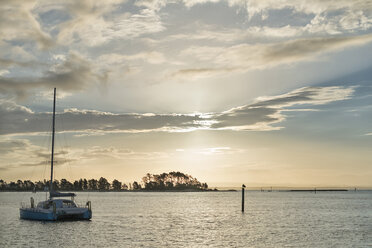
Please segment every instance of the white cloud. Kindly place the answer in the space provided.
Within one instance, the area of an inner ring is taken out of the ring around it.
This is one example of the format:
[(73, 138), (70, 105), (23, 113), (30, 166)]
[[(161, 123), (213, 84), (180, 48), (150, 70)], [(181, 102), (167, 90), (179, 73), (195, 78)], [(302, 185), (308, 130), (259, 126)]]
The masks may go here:
[(9, 71), (7, 70), (0, 70), (0, 76), (3, 76), (9, 73)]
[(216, 3), (221, 1), (219, 0), (183, 0), (183, 2), (185, 5), (185, 6), (189, 8), (199, 4), (212, 3)]

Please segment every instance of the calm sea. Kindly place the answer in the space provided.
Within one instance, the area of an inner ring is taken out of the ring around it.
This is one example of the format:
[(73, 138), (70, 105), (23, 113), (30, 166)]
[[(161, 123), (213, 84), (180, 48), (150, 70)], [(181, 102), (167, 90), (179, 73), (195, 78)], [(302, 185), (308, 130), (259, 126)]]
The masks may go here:
[(163, 193), (133, 192), (111, 193), (78, 193), (77, 202), (84, 202), (89, 199), (92, 203), (93, 215), (92, 221), (58, 222), (44, 222), (19, 220), (19, 206), (21, 201), (28, 202), (31, 196), (39, 200), (45, 199), (45, 193), (0, 193), (0, 247), (163, 247), (372, 247), (372, 191), (346, 192), (320, 192), (316, 194), (308, 192), (260, 192), (246, 191), (246, 210), (244, 214), (240, 213), (241, 203), (241, 192), (227, 192)]

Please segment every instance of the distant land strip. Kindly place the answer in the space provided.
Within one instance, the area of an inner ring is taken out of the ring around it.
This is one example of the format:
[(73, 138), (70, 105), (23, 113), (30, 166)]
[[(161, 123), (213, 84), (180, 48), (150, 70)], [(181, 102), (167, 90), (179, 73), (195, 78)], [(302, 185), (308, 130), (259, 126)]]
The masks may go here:
[(350, 191), (347, 189), (295, 189), (291, 190), (287, 190), (287, 191), (292, 192), (307, 192), (322, 191)]

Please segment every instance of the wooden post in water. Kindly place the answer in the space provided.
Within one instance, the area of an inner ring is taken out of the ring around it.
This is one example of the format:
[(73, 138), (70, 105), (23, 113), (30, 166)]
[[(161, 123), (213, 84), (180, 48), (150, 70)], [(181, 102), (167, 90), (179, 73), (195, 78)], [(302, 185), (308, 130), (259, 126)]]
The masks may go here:
[(244, 202), (245, 188), (246, 187), (243, 183), (242, 188), (242, 212), (244, 212), (244, 206), (245, 200)]

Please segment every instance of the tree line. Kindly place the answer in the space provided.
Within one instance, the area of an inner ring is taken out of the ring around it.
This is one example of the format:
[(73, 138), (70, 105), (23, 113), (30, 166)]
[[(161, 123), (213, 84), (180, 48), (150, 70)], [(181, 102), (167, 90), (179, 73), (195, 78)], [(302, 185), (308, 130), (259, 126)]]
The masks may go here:
[[(135, 181), (127, 184), (115, 179), (110, 183), (106, 178), (102, 177), (99, 179), (81, 179), (71, 182), (66, 179), (56, 180), (53, 181), (53, 189), (57, 191), (112, 191), (143, 190), (149, 191), (174, 190), (208, 190), (208, 185), (205, 183), (201, 183), (195, 178), (189, 175), (179, 172), (170, 172), (168, 173), (164, 173), (157, 175), (148, 173), (142, 178), (142, 182)], [(0, 180), (0, 191), (46, 191), (50, 184), (50, 180), (37, 181), (33, 182), (30, 180), (23, 180), (12, 181), (8, 183), (1, 179)]]

